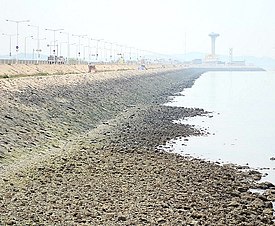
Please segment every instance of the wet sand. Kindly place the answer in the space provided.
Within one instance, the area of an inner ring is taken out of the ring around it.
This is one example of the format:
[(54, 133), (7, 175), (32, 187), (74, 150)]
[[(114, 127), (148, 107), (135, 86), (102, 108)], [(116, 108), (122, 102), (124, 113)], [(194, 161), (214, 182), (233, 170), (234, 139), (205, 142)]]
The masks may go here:
[(197, 70), (179, 70), (157, 69), (144, 72), (130, 71), (102, 73), (64, 76), (54, 76), (0, 80), (2, 102), (0, 110), (2, 116), (0, 130), (1, 135), (0, 146), (1, 163), (0, 176), (0, 224), (7, 225), (179, 225), (273, 225), (272, 206), (266, 195), (253, 194), (247, 190), (255, 185), (255, 179), (259, 179), (259, 173), (252, 171), (242, 172), (233, 166), (225, 166), (167, 152), (158, 148), (172, 138), (207, 135), (207, 131), (200, 131), (190, 125), (174, 124), (174, 120), (208, 113), (201, 109), (179, 108), (162, 106), (170, 95), (192, 85), (201, 72)]

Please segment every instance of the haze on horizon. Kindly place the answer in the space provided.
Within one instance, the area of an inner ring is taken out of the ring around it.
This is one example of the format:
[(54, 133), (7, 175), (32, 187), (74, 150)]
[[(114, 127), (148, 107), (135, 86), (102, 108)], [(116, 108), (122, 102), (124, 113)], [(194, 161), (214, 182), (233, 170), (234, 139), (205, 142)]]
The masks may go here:
[[(197, 0), (136, 0), (132, 1), (122, 0), (103, 0), (99, 1), (93, 0), (40, 0), (0, 0), (0, 33), (16, 34), (16, 24), (5, 20), (30, 20), (30, 23), (19, 23), (19, 44), (21, 53), (24, 45), (24, 37), (31, 35), (36, 36), (36, 30), (32, 27), (28, 27), (27, 24), (40, 25), (40, 38), (46, 37), (47, 41), (41, 41), (41, 47), (46, 55), (48, 51), (46, 45), (53, 40), (53, 33), (45, 30), (45, 28), (56, 29), (61, 28), (73, 34), (84, 34), (97, 39), (101, 39), (129, 46), (165, 54), (184, 54), (186, 45), (186, 52), (197, 52), (210, 53), (210, 39), (207, 35), (212, 31), (220, 34), (216, 43), (216, 54), (221, 55), (228, 55), (229, 48), (234, 48), (234, 56), (246, 55), (275, 58), (275, 27), (273, 27), (275, 2), (274, 0)], [(9, 41), (7, 36), (0, 35), (0, 55), (9, 54)], [(56, 40), (66, 41), (66, 37), (57, 34)], [(29, 45), (29, 49), (35, 48), (36, 42), (32, 40)], [(77, 42), (76, 37), (71, 37), (71, 42)], [(12, 46), (15, 48), (15, 38)]]

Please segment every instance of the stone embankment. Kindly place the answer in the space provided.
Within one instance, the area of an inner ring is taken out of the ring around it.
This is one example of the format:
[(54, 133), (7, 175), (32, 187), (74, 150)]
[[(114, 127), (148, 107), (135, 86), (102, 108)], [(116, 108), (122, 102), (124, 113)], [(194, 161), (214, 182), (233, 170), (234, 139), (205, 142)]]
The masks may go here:
[(89, 74), (21, 78), (0, 80), (1, 112), (0, 141), (0, 225), (176, 225), (273, 225), (272, 205), (267, 196), (252, 193), (247, 190), (255, 184), (254, 178), (260, 177), (255, 171), (241, 172), (231, 166), (223, 166), (201, 160), (169, 153), (158, 148), (172, 138), (205, 135), (207, 131), (201, 131), (189, 125), (175, 124), (172, 120), (199, 115), (207, 116), (207, 112), (201, 109), (181, 108), (162, 106), (170, 95), (192, 85), (202, 71), (190, 70), (175, 69), (157, 69), (145, 71), (126, 71)]
[[(39, 65), (33, 64), (0, 64), (0, 78), (27, 77), (25, 76), (36, 75), (44, 76), (47, 75), (52, 75), (75, 74), (84, 73), (88, 72), (88, 65), (86, 64), (75, 65), (57, 64), (37, 64)], [(99, 72), (114, 71), (135, 70), (140, 66), (135, 64), (98, 64), (95, 69)], [(161, 68), (164, 66), (156, 64), (152, 64), (147, 66), (148, 69), (156, 69)], [(166, 65), (166, 67), (174, 67), (171, 65)]]

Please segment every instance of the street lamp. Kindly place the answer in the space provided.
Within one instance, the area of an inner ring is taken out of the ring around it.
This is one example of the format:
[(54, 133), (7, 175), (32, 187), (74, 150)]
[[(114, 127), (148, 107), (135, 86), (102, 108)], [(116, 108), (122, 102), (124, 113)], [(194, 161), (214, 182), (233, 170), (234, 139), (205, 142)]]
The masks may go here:
[(62, 44), (68, 43), (66, 42), (59, 42), (59, 47), (60, 45), (59, 51), (61, 57), (62, 55)]
[(113, 44), (115, 44), (115, 43), (104, 41), (108, 44), (110, 44), (110, 50), (109, 48), (110, 52), (109, 58), (111, 64), (112, 60), (113, 54), (112, 56), (113, 52)]
[(68, 32), (60, 32), (60, 34), (66, 34), (67, 36), (67, 64), (69, 64), (70, 52), (70, 33)]
[[(40, 58), (40, 52), (42, 52), (42, 49), (38, 48), (36, 49), (37, 55), (37, 65), (38, 63), (38, 58)], [(46, 40), (46, 38), (41, 38), (37, 39), (33, 39), (36, 40), (40, 43), (41, 40)], [(40, 44), (39, 45), (40, 47)]]
[[(90, 43), (91, 39), (88, 35), (87, 38), (87, 46), (86, 46), (88, 49), (88, 61), (90, 64), (91, 58), (91, 47)], [(85, 59), (85, 52), (84, 54), (84, 61)], [(85, 51), (85, 46), (84, 49)]]
[(16, 23), (17, 27), (17, 31), (16, 34), (17, 38), (16, 51), (16, 63), (18, 63), (18, 55), (19, 47), (18, 38), (19, 32), (18, 34), (19, 28), (19, 23), (29, 22), (31, 20), (13, 20), (5, 19), (7, 20), (5, 21), (12, 22)]
[(78, 46), (79, 48), (78, 49), (79, 63), (80, 65), (80, 47), (81, 49), (80, 45), (81, 47), (80, 40), (80, 39), (85, 37), (86, 36), (88, 35), (79, 35), (73, 34), (71, 35), (79, 38), (79, 42)]
[[(71, 44), (70, 45), (70, 46), (74, 46), (75, 44), (75, 47), (77, 43), (73, 43)], [(76, 48), (76, 61), (77, 59), (77, 46)]]
[(27, 55), (26, 57), (27, 53), (27, 46), (26, 48), (27, 44), (27, 38), (33, 38), (33, 36), (26, 36), (25, 39), (24, 45), (25, 43), (24, 47), (24, 51), (25, 59), (26, 61)]
[(85, 55), (85, 49), (88, 48), (88, 60), (90, 63), (90, 47), (88, 44), (87, 46), (83, 46), (83, 59), (85, 62), (85, 57), (86, 53)]
[(103, 41), (103, 48), (102, 53), (103, 61), (105, 64), (107, 60), (106, 57), (107, 59), (106, 50), (106, 41)]
[(9, 55), (11, 58), (11, 46), (12, 36), (15, 36), (15, 34), (8, 34), (2, 33), (2, 35), (10, 37), (9, 38)]
[(99, 42), (103, 40), (104, 39), (90, 39), (96, 41), (97, 42), (96, 49), (96, 60), (97, 62), (98, 58), (99, 53), (98, 55)]
[(120, 53), (116, 54), (119, 55), (120, 55), (120, 59), (123, 63), (124, 59), (125, 61), (124, 57), (124, 53), (123, 49), (124, 45), (118, 44), (117, 45), (119, 48), (120, 46)]
[(139, 49), (136, 49), (136, 55), (137, 63), (139, 63)]
[(129, 47), (127, 47), (129, 50), (128, 55), (129, 53), (129, 60), (131, 64), (132, 62), (132, 50), (134, 47), (127, 46)]
[(44, 30), (51, 31), (52, 31), (54, 35), (54, 50), (53, 51), (54, 57), (57, 56), (58, 58), (58, 51), (57, 54), (55, 50), (56, 46), (56, 43), (55, 34), (57, 31), (61, 31), (65, 29), (46, 29)]
[[(111, 49), (113, 53), (113, 55), (109, 57), (112, 58), (114, 63), (116, 62), (116, 56), (119, 55), (118, 52), (118, 48), (119, 44), (115, 42), (111, 42), (113, 43), (110, 42), (111, 45)], [(114, 48), (113, 46), (114, 44)]]
[(40, 40), (42, 39), (39, 39), (39, 26), (34, 25), (30, 25), (30, 24), (27, 26), (32, 27), (33, 27), (37, 29), (37, 38), (34, 40), (37, 40), (37, 50), (36, 48), (37, 56), (37, 62), (38, 64), (38, 59), (40, 56), (39, 52), (41, 51), (40, 48)]

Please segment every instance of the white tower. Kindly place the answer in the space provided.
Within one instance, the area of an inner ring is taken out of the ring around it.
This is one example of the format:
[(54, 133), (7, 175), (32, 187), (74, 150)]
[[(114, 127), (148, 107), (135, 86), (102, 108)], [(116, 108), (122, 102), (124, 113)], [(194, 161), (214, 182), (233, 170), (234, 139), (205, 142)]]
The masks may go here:
[(215, 42), (216, 38), (220, 35), (218, 34), (213, 32), (208, 35), (211, 37), (211, 54), (214, 58), (215, 54)]

